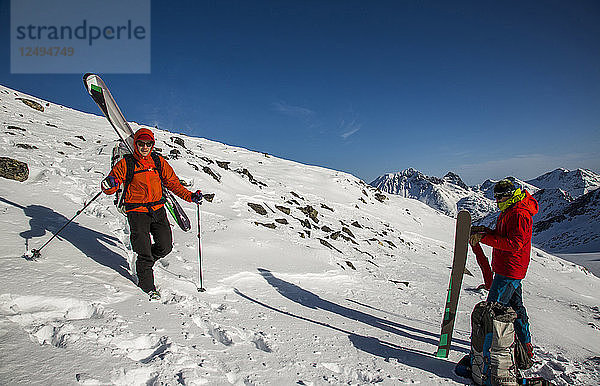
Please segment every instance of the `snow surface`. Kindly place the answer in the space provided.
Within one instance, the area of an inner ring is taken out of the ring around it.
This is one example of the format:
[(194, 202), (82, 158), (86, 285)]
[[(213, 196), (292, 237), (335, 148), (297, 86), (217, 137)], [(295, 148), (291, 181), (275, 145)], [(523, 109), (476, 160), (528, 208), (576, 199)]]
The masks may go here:
[[(132, 283), (132, 259), (126, 221), (106, 195), (94, 202), (45, 249), (37, 262), (23, 259), (24, 252), (41, 246), (98, 191), (101, 179), (108, 171), (115, 133), (103, 117), (80, 112), (0, 87), (2, 126), (1, 155), (28, 162), (31, 176), (25, 183), (0, 179), (1, 246), (0, 257), (0, 384), (64, 384), (103, 385), (160, 384), (311, 385), (334, 384), (460, 384), (466, 381), (453, 374), (454, 363), (468, 351), (470, 310), (487, 295), (477, 288), (482, 277), (471, 253), (466, 267), (474, 275), (465, 275), (450, 360), (434, 358), (451, 264), (454, 220), (416, 200), (389, 195), (385, 200), (358, 178), (342, 172), (304, 165), (212, 141), (156, 130), (157, 144), (165, 154), (180, 154), (169, 159), (180, 178), (194, 188), (217, 194), (213, 202), (202, 204), (202, 259), (206, 292), (197, 292), (198, 242), (195, 230), (185, 233), (174, 227), (174, 251), (155, 265), (156, 281), (163, 295), (162, 302), (152, 302)], [(557, 384), (600, 384), (600, 280), (582, 268), (534, 248), (530, 270), (524, 284), (524, 297), (530, 316), (537, 363), (529, 373), (543, 375)], [(15, 97), (31, 98), (45, 105), (44, 113), (28, 107)], [(300, 209), (310, 205), (319, 212), (312, 220)], [(181, 203), (195, 224), (195, 206)], [(267, 214), (261, 215), (249, 207), (249, 203), (262, 205)], [(173, 135), (184, 140), (185, 148), (171, 140)], [(291, 209), (289, 216), (277, 209), (276, 205)], [(17, 144), (33, 145), (35, 149), (25, 149)], [(260, 224), (274, 224), (273, 230)]]
[(600, 253), (596, 252), (597, 253), (581, 253), (561, 254), (557, 255), (566, 260), (577, 264), (585, 267), (596, 276), (600, 278)]

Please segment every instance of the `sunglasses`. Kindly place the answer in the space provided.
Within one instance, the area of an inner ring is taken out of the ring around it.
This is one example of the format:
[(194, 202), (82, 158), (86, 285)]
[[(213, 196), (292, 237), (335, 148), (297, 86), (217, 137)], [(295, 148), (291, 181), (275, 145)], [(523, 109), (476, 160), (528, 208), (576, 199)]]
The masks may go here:
[(509, 197), (512, 195), (510, 194), (505, 193), (502, 193), (498, 194), (494, 194), (494, 198), (497, 200), (501, 199), (505, 197)]
[(143, 141), (136, 141), (137, 146), (140, 147), (152, 147), (154, 144), (154, 142), (150, 141), (149, 142)]

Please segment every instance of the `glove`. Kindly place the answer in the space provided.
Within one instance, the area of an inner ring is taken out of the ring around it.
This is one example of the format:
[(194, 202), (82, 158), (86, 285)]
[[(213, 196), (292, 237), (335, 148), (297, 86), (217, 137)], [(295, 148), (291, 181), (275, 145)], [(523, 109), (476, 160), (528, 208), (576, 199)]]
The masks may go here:
[(492, 233), (492, 229), (489, 228), (485, 226), (481, 226), (477, 225), (471, 227), (471, 234), (480, 233)]
[(115, 177), (109, 175), (103, 180), (101, 184), (101, 188), (106, 191), (111, 189), (119, 186), (119, 181), (115, 179)]
[(469, 242), (471, 246), (474, 246), (478, 244), (485, 235), (484, 233), (475, 233), (470, 236)]
[(200, 204), (202, 203), (203, 196), (201, 191), (199, 190), (195, 191), (197, 192), (192, 193), (191, 198), (191, 200), (193, 203)]

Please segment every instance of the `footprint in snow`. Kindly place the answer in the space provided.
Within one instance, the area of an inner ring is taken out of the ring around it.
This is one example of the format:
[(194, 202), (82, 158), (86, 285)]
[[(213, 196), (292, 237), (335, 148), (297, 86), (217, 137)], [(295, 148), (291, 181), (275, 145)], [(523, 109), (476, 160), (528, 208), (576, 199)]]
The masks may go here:
[(104, 310), (101, 305), (73, 298), (46, 297), (40, 296), (16, 296), (9, 294), (0, 295), (0, 312), (5, 315), (8, 319), (22, 326), (33, 324), (43, 324), (51, 321), (62, 320), (77, 320), (95, 318), (99, 318), (103, 316)]
[(149, 363), (156, 358), (162, 358), (169, 350), (171, 343), (168, 337), (164, 336), (158, 337), (152, 334), (147, 334), (128, 340), (120, 340), (115, 343), (115, 347), (124, 355), (133, 360), (145, 364)]
[[(562, 355), (548, 352), (536, 346), (534, 350), (536, 354), (534, 366), (525, 372), (525, 376), (541, 376), (556, 385), (589, 384), (600, 384), (600, 374), (598, 371), (598, 363), (595, 364), (588, 361), (581, 363), (569, 360)], [(586, 377), (585, 374), (596, 374), (591, 377)], [(587, 371), (583, 370), (588, 367)]]

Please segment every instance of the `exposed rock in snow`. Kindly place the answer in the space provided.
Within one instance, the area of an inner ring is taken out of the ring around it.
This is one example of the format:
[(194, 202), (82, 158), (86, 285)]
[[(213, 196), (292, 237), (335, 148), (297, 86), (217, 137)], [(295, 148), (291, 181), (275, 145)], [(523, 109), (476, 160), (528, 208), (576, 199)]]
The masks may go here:
[(11, 179), (17, 181), (22, 182), (27, 180), (29, 176), (29, 170), (28, 165), (24, 162), (19, 161), (6, 157), (0, 157), (0, 177)]

